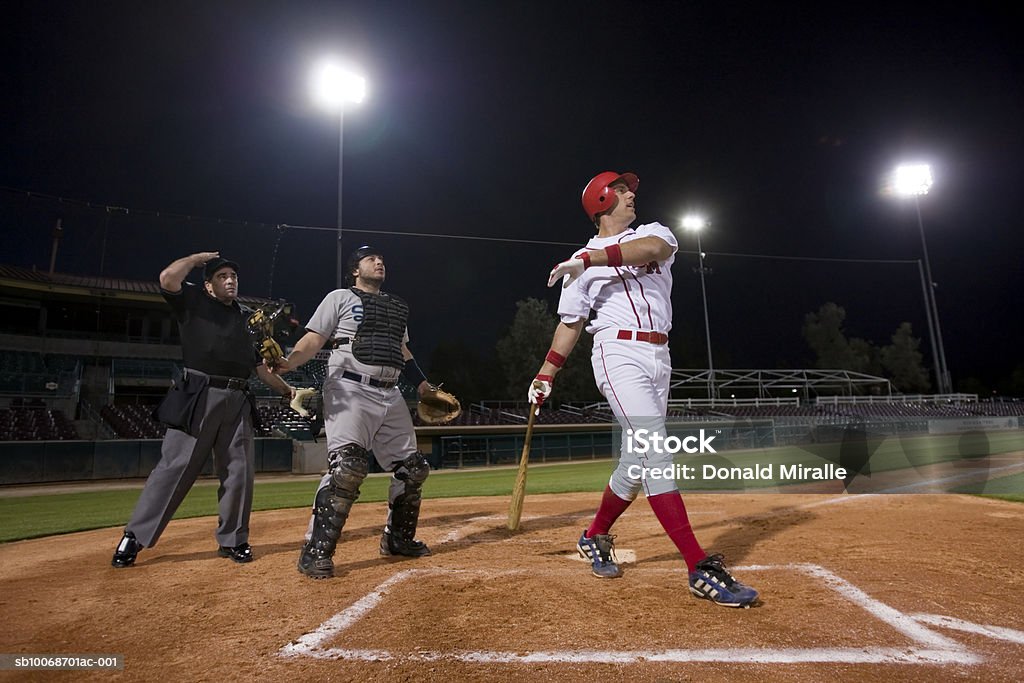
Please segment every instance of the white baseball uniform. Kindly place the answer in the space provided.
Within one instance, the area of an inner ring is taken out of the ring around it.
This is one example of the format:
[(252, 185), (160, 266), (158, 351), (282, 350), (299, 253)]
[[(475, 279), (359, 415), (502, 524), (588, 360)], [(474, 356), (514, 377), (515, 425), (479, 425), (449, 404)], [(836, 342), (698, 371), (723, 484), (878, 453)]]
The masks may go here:
[[(671, 230), (659, 223), (649, 223), (611, 237), (595, 237), (573, 256), (649, 236), (659, 237), (672, 247), (672, 253), (666, 260), (639, 266), (595, 266), (587, 269), (562, 292), (558, 310), (561, 321), (568, 324), (593, 316), (585, 330), (594, 335), (592, 361), (596, 383), (607, 400), (623, 431), (623, 442), (620, 461), (609, 482), (613, 492), (622, 499), (633, 500), (642, 488), (648, 497), (677, 490), (674, 480), (632, 477), (628, 475), (629, 466), (636, 464), (646, 468), (662, 467), (673, 464), (671, 454), (630, 454), (626, 448), (626, 430), (644, 428), (664, 434), (664, 420), (667, 409), (671, 364), (667, 336), (672, 324), (672, 265), (679, 245)], [(662, 343), (639, 340), (652, 338)]]

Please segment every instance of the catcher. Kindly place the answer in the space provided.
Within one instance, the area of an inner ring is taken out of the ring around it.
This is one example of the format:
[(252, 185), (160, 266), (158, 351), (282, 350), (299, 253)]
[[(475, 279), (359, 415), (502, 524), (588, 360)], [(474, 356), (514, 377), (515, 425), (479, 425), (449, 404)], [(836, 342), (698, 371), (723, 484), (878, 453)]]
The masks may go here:
[(332, 350), (323, 387), (323, 410), (327, 436), (328, 471), (321, 481), (314, 500), (312, 527), (298, 559), (298, 571), (315, 579), (334, 576), (333, 557), (341, 532), (369, 469), (368, 455), (371, 450), (382, 468), (393, 473), (389, 493), (389, 514), (380, 542), (380, 555), (418, 557), (432, 554), (425, 543), (415, 539), (423, 483), (430, 471), (426, 459), (418, 451), (411, 417), (397, 384), (401, 375), (419, 391), (422, 414), (433, 420), (443, 413), (443, 421), (450, 421), (462, 413), (457, 399), (429, 383), (407, 347), (408, 304), (396, 296), (381, 291), (386, 271), (383, 257), (378, 249), (363, 245), (352, 254), (347, 263), (349, 289), (338, 289), (327, 294), (305, 327), (307, 331), (288, 355), (278, 361), (273, 371), (280, 374), (301, 366), (325, 346)]

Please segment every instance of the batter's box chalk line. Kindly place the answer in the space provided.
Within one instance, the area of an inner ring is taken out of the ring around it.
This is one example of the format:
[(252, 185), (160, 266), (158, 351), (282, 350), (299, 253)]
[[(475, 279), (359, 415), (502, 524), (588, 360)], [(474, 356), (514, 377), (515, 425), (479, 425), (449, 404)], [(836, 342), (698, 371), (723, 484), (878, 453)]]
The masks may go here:
[[(377, 607), (392, 589), (415, 577), (433, 575), (498, 575), (523, 574), (528, 570), (457, 570), (437, 568), (411, 569), (397, 572), (361, 598), (314, 629), (282, 647), (278, 653), (279, 657), (367, 661), (457, 661), (486, 664), (577, 663), (635, 664), (645, 662), (700, 662), (792, 664), (798, 663), (974, 665), (985, 661), (960, 643), (930, 629), (926, 625), (972, 633), (1024, 645), (1024, 632), (1002, 627), (974, 624), (945, 616), (903, 613), (878, 600), (829, 570), (813, 564), (735, 566), (736, 571), (787, 571), (800, 573), (818, 580), (820, 584), (914, 642), (915, 647), (757, 648), (719, 648), (644, 650), (606, 650), (502, 651), (468, 650), (446, 651), (419, 650), (412, 652), (377, 649), (330, 648), (324, 647)], [(667, 570), (653, 569), (636, 571), (658, 572)]]

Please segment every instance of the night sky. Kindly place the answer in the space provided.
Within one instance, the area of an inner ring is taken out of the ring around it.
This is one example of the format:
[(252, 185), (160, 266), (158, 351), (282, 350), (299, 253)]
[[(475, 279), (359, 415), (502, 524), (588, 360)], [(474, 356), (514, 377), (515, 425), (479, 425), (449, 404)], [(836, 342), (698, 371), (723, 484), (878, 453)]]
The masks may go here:
[[(716, 368), (809, 368), (814, 358), (799, 334), (804, 315), (830, 300), (847, 308), (847, 334), (885, 345), (902, 320), (910, 321), (932, 368), (917, 264), (853, 263), (752, 258), (747, 255), (915, 261), (922, 254), (913, 203), (879, 195), (885, 174), (900, 160), (931, 162), (936, 184), (921, 203), (949, 368), (959, 388), (972, 376), (999, 388), (1021, 362), (1024, 223), (1024, 86), (1017, 14), (1006, 3), (942, 8), (939, 3), (842, 4), (812, 9), (696, 6), (692, 3), (512, 2), (479, 0), (462, 2), (9, 2), (0, 42), (3, 57), (0, 150), (1, 263), (48, 268), (53, 224), (59, 215), (66, 227), (56, 266), (58, 271), (152, 280), (169, 261), (197, 250), (218, 250), (240, 262), (242, 292), (292, 299), (304, 321), (335, 281), (335, 234), (329, 231), (274, 228), (277, 224), (333, 228), (336, 224), (338, 119), (310, 104), (307, 71), (318, 56), (332, 52), (361, 65), (369, 82), (367, 100), (345, 112), (344, 238), (346, 252), (367, 241), (384, 249), (390, 270), (386, 287), (410, 301), (412, 350), (425, 361), (441, 339), (455, 339), (488, 354), (526, 296), (557, 302), (557, 291), (545, 289), (547, 271), (593, 234), (578, 200), (585, 182), (600, 170), (633, 171), (639, 175), (638, 220), (678, 227), (686, 209), (701, 209), (713, 223), (701, 239), (713, 272), (707, 284)], [(675, 274), (673, 352), (676, 367), (707, 367), (695, 238), (683, 234)], [(365, 234), (356, 230), (532, 240), (560, 245)]]

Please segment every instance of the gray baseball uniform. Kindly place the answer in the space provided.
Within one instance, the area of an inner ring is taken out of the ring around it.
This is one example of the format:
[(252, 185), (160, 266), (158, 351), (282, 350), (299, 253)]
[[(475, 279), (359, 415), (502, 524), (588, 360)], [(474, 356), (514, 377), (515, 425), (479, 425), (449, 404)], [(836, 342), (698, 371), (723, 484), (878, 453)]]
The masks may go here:
[(328, 438), (328, 471), (319, 484), (298, 570), (317, 579), (334, 575), (332, 558), (342, 530), (368, 470), (368, 456), (371, 451), (381, 467), (393, 473), (389, 491), (389, 512), (380, 547), (382, 555), (422, 556), (431, 553), (424, 543), (414, 539), (418, 519), (422, 484), (430, 471), (425, 459), (417, 452), (415, 434), (410, 412), (396, 384), (405, 366), (403, 347), (408, 340), (406, 325), (408, 307), (401, 299), (385, 293), (371, 293), (356, 288), (333, 290), (323, 299), (305, 329), (330, 340), (331, 352), (323, 388), (325, 425)]
[[(325, 426), (328, 440), (327, 447), (329, 452), (348, 444), (356, 444), (367, 450), (372, 450), (382, 469), (389, 470), (416, 451), (415, 435), (410, 413), (396, 384), (402, 371), (393, 367), (367, 364), (357, 359), (350, 343), (336, 347), (330, 354), (327, 376), (323, 385)], [(339, 289), (329, 293), (318, 307), (305, 328), (330, 339), (353, 339), (363, 321), (363, 300), (349, 289)], [(386, 388), (370, 385), (370, 380), (394, 385)], [(402, 336), (402, 343), (408, 343), (407, 329)]]

